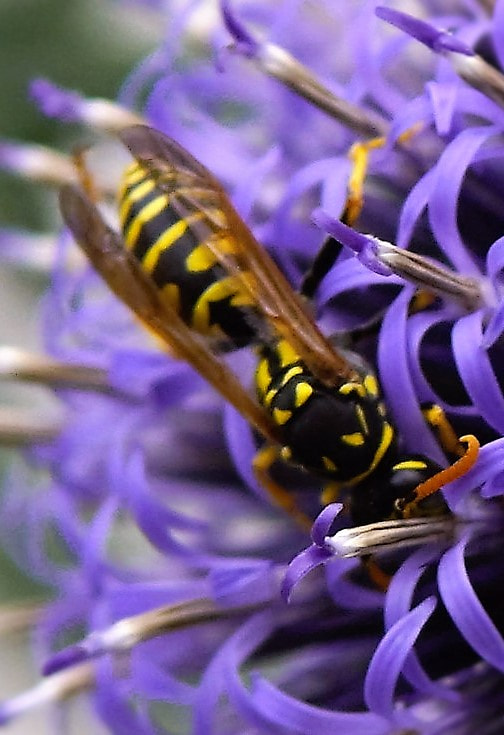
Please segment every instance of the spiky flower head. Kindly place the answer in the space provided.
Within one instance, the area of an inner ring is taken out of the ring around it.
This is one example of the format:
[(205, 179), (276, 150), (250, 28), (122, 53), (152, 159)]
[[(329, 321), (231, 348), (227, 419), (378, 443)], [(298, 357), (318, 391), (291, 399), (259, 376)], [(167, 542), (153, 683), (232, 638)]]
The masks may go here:
[[(312, 544), (290, 518), (271, 506), (250, 470), (257, 443), (251, 428), (186, 365), (161, 352), (76, 254), (69, 232), (59, 234), (52, 284), (41, 314), (47, 362), (30, 358), (23, 374), (20, 355), (5, 353), (5, 370), (52, 384), (66, 409), (60, 426), (23, 429), (35, 439), (8, 479), (1, 516), (6, 542), (31, 573), (56, 591), (38, 622), (38, 647), (48, 679), (0, 709), (5, 721), (42, 702), (60, 700), (79, 690), (91, 690), (98, 716), (112, 732), (279, 733), (491, 732), (501, 715), (504, 650), (499, 583), (501, 576), (504, 398), (502, 394), (502, 171), (502, 5), (423, 2), (412, 17), (371, 3), (222, 1), (217, 16), (203, 2), (156, 8), (167, 29), (163, 43), (125, 82), (117, 105), (87, 98), (38, 80), (31, 93), (47, 115), (112, 132), (139, 116), (186, 147), (221, 179), (242, 216), (297, 288), (327, 231), (346, 245), (313, 297), (324, 330), (358, 334), (358, 348), (377, 368), (384, 395), (405, 452), (420, 454), (443, 466), (448, 462), (440, 441), (423, 419), (422, 404), (443, 407), (458, 435), (475, 434), (483, 445), (476, 466), (443, 490), (451, 515), (415, 525), (415, 547), (408, 523), (347, 531), (348, 519), (337, 504), (327, 505), (312, 527)], [(438, 297), (419, 309), (411, 308), (420, 277), (403, 250), (437, 261), (441, 288), (427, 268), (427, 285)], [(386, 593), (372, 585), (359, 557), (382, 552), (393, 545), (392, 581)], [(0, 149), (3, 165), (26, 172), (35, 154), (10, 144)], [(300, 495), (317, 500), (317, 480), (295, 474), (284, 479)], [(253, 371), (254, 356), (246, 351), (229, 359), (245, 381)], [(353, 230), (342, 228), (338, 220), (351, 206)], [(369, 168), (362, 193), (357, 175), (361, 164)], [(107, 197), (109, 181), (97, 187)], [(63, 180), (76, 175), (64, 167)]]

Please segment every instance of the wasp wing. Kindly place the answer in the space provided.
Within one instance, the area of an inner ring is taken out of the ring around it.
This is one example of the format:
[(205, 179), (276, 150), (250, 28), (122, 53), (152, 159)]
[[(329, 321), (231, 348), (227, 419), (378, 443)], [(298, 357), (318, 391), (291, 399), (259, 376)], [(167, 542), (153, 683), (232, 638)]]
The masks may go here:
[(189, 328), (176, 312), (160, 299), (154, 283), (144, 272), (135, 257), (127, 251), (121, 238), (106, 224), (97, 208), (78, 187), (69, 185), (60, 191), (60, 207), (65, 222), (89, 260), (111, 289), (136, 315), (148, 328), (170, 347), (177, 357), (186, 361), (254, 426), (265, 438), (277, 443), (279, 439), (277, 430), (264, 411), (249, 395), (232, 371), (214, 355), (202, 339)]
[(125, 128), (119, 135), (136, 160), (146, 167), (160, 189), (168, 195), (170, 204), (181, 218), (189, 222), (200, 243), (208, 247), (225, 270), (238, 281), (241, 289), (258, 310), (274, 335), (286, 338), (313, 374), (324, 382), (333, 385), (352, 378), (354, 369), (324, 336), (306, 310), (302, 297), (294, 291), (268, 254), (258, 243), (233, 206), (221, 185), (208, 169), (177, 143), (160, 132), (146, 126), (139, 125)]

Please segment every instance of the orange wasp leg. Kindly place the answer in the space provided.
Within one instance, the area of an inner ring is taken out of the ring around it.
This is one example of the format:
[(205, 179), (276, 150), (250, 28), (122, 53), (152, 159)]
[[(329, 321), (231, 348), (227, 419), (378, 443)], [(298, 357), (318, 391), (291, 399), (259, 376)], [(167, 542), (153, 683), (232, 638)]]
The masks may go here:
[(87, 166), (86, 157), (87, 147), (75, 147), (72, 153), (72, 159), (76, 172), (78, 181), (91, 202), (95, 204), (100, 201), (100, 196), (92, 174)]
[(387, 591), (393, 576), (385, 572), (375, 560), (373, 556), (368, 556), (361, 559), (363, 565), (371, 582), (379, 589), (384, 592)]
[(442, 470), (418, 485), (415, 489), (415, 499), (404, 505), (402, 512), (402, 518), (408, 518), (418, 515), (417, 508), (419, 503), (442, 488), (446, 484), (465, 475), (474, 465), (478, 457), (480, 445), (478, 439), (473, 435), (465, 435), (459, 438), (459, 442), (466, 444), (466, 450), (464, 455), (457, 460), (450, 466)]
[[(359, 217), (364, 205), (364, 187), (369, 165), (371, 151), (384, 147), (387, 139), (384, 135), (369, 140), (356, 142), (350, 148), (347, 155), (352, 164), (347, 184), (347, 196), (344, 209), (341, 216), (341, 221), (352, 228)], [(319, 285), (334, 264), (341, 251), (342, 245), (329, 235), (322, 245), (311, 266), (305, 275), (301, 284), (300, 293), (309, 300), (313, 299)], [(405, 143), (419, 131), (419, 123), (407, 130), (397, 138), (399, 144)], [(424, 308), (435, 298), (429, 294), (429, 296), (416, 296), (420, 309)]]
[[(360, 214), (364, 205), (364, 185), (368, 170), (371, 151), (383, 148), (386, 144), (387, 138), (384, 136), (379, 136), (366, 141), (361, 141), (352, 145), (348, 153), (348, 157), (352, 163), (352, 168), (347, 187), (348, 193), (343, 221), (350, 226), (353, 226)], [(419, 131), (419, 123), (408, 129), (398, 137), (397, 142), (403, 144), (410, 140)]]
[(466, 450), (462, 443), (462, 440), (458, 438), (443, 409), (436, 404), (433, 404), (422, 410), (425, 420), (434, 432), (443, 450), (449, 454), (460, 457), (464, 456)]
[(325, 483), (320, 496), (320, 502), (322, 506), (326, 506), (333, 502), (336, 502), (339, 498), (341, 493), (342, 483), (334, 481), (330, 481)]

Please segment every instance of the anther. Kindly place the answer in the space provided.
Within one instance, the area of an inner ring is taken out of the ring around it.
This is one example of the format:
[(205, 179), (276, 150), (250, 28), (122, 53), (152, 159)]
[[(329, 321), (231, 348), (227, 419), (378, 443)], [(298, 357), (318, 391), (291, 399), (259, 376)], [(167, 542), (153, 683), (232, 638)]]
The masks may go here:
[(451, 514), (438, 518), (431, 518), (423, 517), (381, 521), (363, 526), (342, 529), (333, 536), (325, 538), (325, 545), (336, 556), (342, 558), (360, 557), (428, 543), (445, 541), (450, 539), (453, 535), (456, 523), (455, 519)]

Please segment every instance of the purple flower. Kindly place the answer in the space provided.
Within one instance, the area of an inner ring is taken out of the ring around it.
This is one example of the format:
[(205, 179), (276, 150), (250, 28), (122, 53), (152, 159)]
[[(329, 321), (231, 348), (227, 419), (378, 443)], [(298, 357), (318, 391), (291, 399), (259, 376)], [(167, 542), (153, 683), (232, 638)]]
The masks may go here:
[[(207, 16), (204, 3), (188, 2), (176, 10), (152, 1), (167, 29), (161, 46), (125, 80), (118, 104), (92, 99), (38, 79), (30, 93), (45, 114), (110, 133), (140, 118), (174, 138), (206, 164), (222, 182), (244, 219), (297, 288), (327, 232), (342, 242), (341, 250), (313, 297), (324, 331), (343, 333), (375, 368), (405, 457), (418, 454), (444, 467), (449, 463), (441, 431), (435, 434), (424, 419), (424, 406), (435, 404), (445, 410), (457, 436), (473, 433), (483, 445), (475, 466), (441, 489), (451, 512), (436, 518), (389, 519), (353, 529), (342, 504), (318, 505), (318, 479), (287, 469), (282, 479), (315, 520), (311, 539), (271, 503), (250, 468), (258, 441), (244, 419), (209, 388), (191, 367), (164, 353), (78, 255), (68, 231), (57, 237), (51, 283), (40, 312), (46, 357), (0, 350), (0, 371), (51, 386), (63, 406), (59, 424), (18, 425), (17, 438), (28, 444), (6, 478), (0, 516), (4, 541), (15, 559), (56, 593), (39, 615), (35, 637), (38, 659), (47, 677), (27, 692), (0, 705), (0, 720), (7, 722), (32, 707), (89, 689), (99, 718), (112, 733), (188, 731), (200, 735), (312, 733), (466, 733), (495, 731), (501, 718), (504, 662), (503, 618), (500, 597), (504, 478), (503, 313), (504, 222), (502, 207), (504, 15), (498, 3), (493, 16), (477, 3), (440, 12), (439, 4), (425, 0), (421, 19), (369, 3), (222, 2), (217, 18)], [(66, 182), (76, 177), (66, 158), (9, 143), (0, 145), (0, 165), (33, 178)], [(19, 234), (0, 238), (4, 258), (31, 258), (33, 238)], [(224, 357), (246, 384), (253, 374), (255, 355), (248, 349)], [(347, 152), (368, 166), (361, 189)], [(392, 577), (386, 593), (369, 580), (382, 578), (374, 560)], [(107, 207), (113, 185), (106, 176), (96, 186)], [(102, 159), (115, 160), (117, 145), (107, 141)], [(14, 413), (0, 435), (13, 438)], [(417, 307), (416, 288), (433, 297)], [(376, 135), (385, 140), (365, 146)]]

